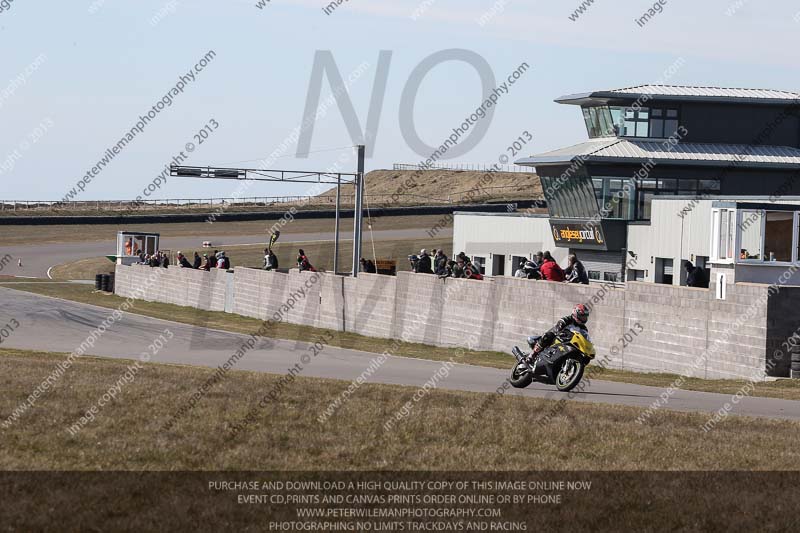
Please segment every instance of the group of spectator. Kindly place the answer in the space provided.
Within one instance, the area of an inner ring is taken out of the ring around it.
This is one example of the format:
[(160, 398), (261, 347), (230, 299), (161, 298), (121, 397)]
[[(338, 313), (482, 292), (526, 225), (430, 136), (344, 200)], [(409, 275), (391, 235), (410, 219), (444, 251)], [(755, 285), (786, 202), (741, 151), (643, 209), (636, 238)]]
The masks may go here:
[[(519, 267), (515, 273), (515, 277), (561, 282), (588, 284), (589, 280), (586, 270), (575, 254), (569, 255), (567, 268), (562, 269), (554, 259), (549, 251), (535, 253), (532, 260), (524, 260), (519, 263)], [(426, 249), (422, 249), (418, 255), (412, 255), (408, 256), (412, 273), (434, 274), (441, 278), (449, 277), (482, 280), (483, 277), (480, 266), (473, 264), (469, 257), (463, 252), (459, 253), (453, 261), (449, 259), (442, 249), (434, 249), (431, 256)]]
[(581, 284), (589, 284), (589, 279), (588, 274), (582, 262), (578, 259), (576, 254), (570, 254), (568, 257), (568, 263), (566, 267), (562, 269), (551, 255), (550, 251), (541, 251), (534, 254), (533, 259), (520, 261), (519, 266), (514, 275), (515, 277), (529, 279)]
[[(225, 269), (226, 270), (230, 269), (230, 259), (226, 256), (224, 251), (215, 250), (212, 254), (203, 254), (202, 257), (196, 251), (191, 262), (180, 250), (176, 255), (176, 266), (183, 268), (189, 268), (209, 271), (213, 268)], [(167, 268), (170, 264), (169, 254), (159, 251), (151, 255), (139, 253), (140, 264), (144, 264), (153, 267), (160, 267)]]
[(441, 278), (445, 278), (450, 277), (482, 280), (483, 276), (481, 273), (480, 268), (474, 265), (464, 252), (461, 252), (457, 255), (455, 260), (449, 260), (443, 249), (432, 249), (432, 255), (428, 253), (426, 249), (422, 249), (419, 255), (412, 255), (408, 257), (412, 272), (427, 274), (434, 274)]
[[(269, 248), (264, 248), (264, 256), (262, 269), (269, 271), (277, 271), (279, 268), (279, 263), (277, 255)], [(311, 263), (304, 250), (299, 248), (296, 260), (297, 267), (301, 271), (305, 271), (316, 272), (317, 270)]]
[(161, 251), (157, 251), (153, 254), (147, 254), (142, 251), (136, 254), (139, 258), (139, 264), (143, 265), (147, 265), (151, 267), (168, 267), (170, 263), (170, 260), (168, 255)]

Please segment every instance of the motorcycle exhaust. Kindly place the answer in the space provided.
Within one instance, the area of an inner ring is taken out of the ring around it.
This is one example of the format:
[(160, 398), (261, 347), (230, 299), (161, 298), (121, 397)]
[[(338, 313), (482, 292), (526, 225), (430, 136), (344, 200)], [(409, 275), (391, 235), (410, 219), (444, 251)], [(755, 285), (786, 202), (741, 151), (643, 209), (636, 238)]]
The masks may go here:
[(518, 362), (522, 362), (525, 358), (525, 356), (519, 348), (520, 347), (514, 346), (512, 350), (512, 355), (515, 357)]

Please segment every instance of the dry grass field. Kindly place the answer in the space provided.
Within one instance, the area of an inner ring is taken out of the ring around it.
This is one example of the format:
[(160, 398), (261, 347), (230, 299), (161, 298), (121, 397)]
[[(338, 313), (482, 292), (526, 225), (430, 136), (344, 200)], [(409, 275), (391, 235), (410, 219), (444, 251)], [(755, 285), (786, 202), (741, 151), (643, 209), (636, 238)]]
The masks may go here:
[[(699, 414), (682, 414), (661, 410), (646, 427), (636, 423), (637, 408), (569, 403), (549, 425), (533, 425), (534, 414), (551, 406), (552, 401), (503, 396), (485, 406), (485, 394), (433, 391), (417, 404), (411, 414), (387, 432), (383, 423), (416, 392), (413, 387), (364, 384), (326, 423), (316, 420), (321, 411), (347, 388), (349, 382), (298, 377), (257, 413), (255, 421), (235, 435), (231, 431), (276, 383), (281, 376), (232, 370), (168, 431), (161, 427), (211, 374), (213, 369), (145, 363), (134, 379), (75, 436), (67, 431), (125, 371), (132, 361), (80, 357), (60, 381), (10, 428), (3, 431), (0, 464), (2, 470), (520, 470), (541, 469), (539, 458), (547, 457), (547, 470), (792, 470), (800, 464), (799, 427), (798, 423), (734, 417), (708, 434), (699, 429), (706, 417)], [(3, 350), (0, 354), (0, 418), (4, 420), (64, 355)]]

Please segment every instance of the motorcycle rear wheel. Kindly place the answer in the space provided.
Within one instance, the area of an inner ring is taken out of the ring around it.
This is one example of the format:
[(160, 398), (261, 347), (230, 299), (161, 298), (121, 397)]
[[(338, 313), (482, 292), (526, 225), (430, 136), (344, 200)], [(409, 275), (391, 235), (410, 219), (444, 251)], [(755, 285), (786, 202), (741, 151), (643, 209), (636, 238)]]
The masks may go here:
[(512, 386), (516, 388), (525, 388), (531, 384), (533, 380), (533, 373), (524, 363), (520, 362), (513, 368), (511, 377), (509, 381)]
[(571, 358), (566, 360), (565, 360), (556, 376), (555, 385), (560, 392), (569, 392), (579, 384), (582, 378), (585, 366), (583, 362), (577, 359)]

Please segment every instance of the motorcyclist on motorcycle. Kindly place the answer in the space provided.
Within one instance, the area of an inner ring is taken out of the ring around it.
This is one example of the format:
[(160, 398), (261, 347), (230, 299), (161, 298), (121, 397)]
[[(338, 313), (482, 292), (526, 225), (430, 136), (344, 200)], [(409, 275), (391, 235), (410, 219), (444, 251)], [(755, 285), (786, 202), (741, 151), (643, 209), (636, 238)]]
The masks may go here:
[(528, 364), (533, 364), (541, 351), (546, 348), (552, 345), (556, 338), (565, 331), (572, 328), (577, 328), (584, 336), (588, 338), (588, 330), (586, 326), (590, 312), (589, 308), (584, 304), (578, 304), (574, 308), (571, 314), (561, 318), (555, 325), (538, 339), (532, 336), (528, 338), (528, 344), (533, 350), (527, 360)]

